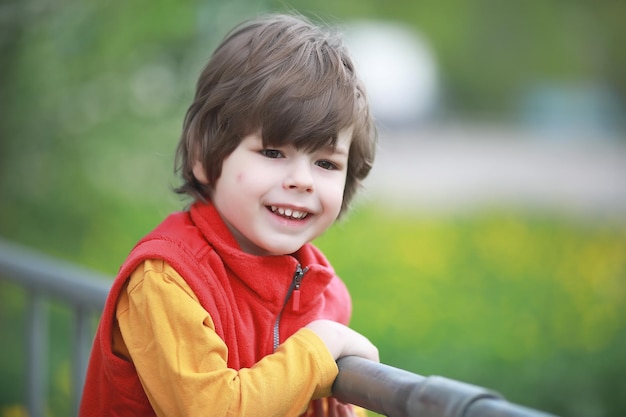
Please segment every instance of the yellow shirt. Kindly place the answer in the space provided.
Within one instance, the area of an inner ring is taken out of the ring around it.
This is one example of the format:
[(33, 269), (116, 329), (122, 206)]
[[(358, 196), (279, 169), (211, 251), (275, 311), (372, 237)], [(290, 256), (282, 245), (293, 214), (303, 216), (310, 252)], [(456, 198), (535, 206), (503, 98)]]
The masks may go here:
[(170, 417), (221, 416), (297, 416), (306, 411), (310, 400), (329, 396), (338, 371), (335, 361), (320, 338), (313, 332), (303, 327), (281, 344), (276, 352), (263, 358), (252, 367), (236, 370), (227, 367), (228, 348), (215, 331), (212, 319), (183, 278), (169, 265), (161, 260), (147, 260), (134, 271), (119, 298), (116, 313), (119, 328), (114, 330), (113, 350), (116, 354), (133, 362), (148, 398), (157, 415)]

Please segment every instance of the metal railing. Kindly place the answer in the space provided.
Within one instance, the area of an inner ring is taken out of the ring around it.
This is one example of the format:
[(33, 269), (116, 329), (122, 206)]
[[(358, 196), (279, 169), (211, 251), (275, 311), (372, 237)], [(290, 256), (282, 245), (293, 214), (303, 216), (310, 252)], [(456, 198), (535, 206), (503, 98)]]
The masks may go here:
[(374, 412), (391, 417), (556, 417), (551, 414), (507, 402), (500, 394), (485, 388), (438, 376), (430, 376), (426, 377), (403, 370), (357, 357), (345, 357), (338, 360), (339, 373), (333, 387), (333, 394), (341, 401), (358, 405)]
[[(110, 277), (35, 252), (0, 239), (0, 279), (8, 280), (22, 286), (29, 292), (27, 341), (28, 351), (27, 392), (29, 417), (40, 417), (45, 415), (47, 384), (46, 370), (48, 337), (46, 300), (51, 297), (69, 305), (74, 312), (75, 321), (73, 343), (74, 347), (72, 408), (77, 416), (93, 334), (89, 321), (91, 316), (100, 314), (111, 284)], [(339, 400), (355, 404), (374, 412), (392, 417), (549, 417), (553, 415), (507, 402), (498, 394), (484, 388), (437, 376), (426, 377), (386, 365), (355, 357), (345, 357), (338, 360), (339, 374), (333, 386), (333, 393)]]
[(110, 277), (35, 252), (0, 239), (0, 279), (7, 280), (24, 287), (28, 294), (26, 339), (27, 359), (27, 406), (30, 417), (41, 417), (46, 415), (48, 352), (48, 314), (47, 301), (52, 298), (68, 305), (72, 309), (74, 318), (73, 326), (72, 395), (73, 414), (77, 415), (88, 360), (93, 339), (93, 331), (90, 318), (99, 317), (111, 284)]

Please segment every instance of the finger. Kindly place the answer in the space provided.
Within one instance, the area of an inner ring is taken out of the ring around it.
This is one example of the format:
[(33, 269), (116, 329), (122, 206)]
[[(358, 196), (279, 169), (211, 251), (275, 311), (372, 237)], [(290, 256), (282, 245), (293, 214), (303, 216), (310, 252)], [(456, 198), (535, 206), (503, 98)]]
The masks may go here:
[(352, 406), (348, 404), (344, 404), (337, 402), (337, 417), (356, 417), (356, 415)]
[(353, 406), (350, 404), (346, 404), (341, 402), (334, 397), (330, 397), (328, 400), (329, 411), (332, 410), (332, 414), (330, 411), (329, 413), (329, 417), (356, 417)]
[(322, 402), (322, 400), (314, 400), (313, 403), (313, 416), (316, 417), (324, 417), (324, 408)]

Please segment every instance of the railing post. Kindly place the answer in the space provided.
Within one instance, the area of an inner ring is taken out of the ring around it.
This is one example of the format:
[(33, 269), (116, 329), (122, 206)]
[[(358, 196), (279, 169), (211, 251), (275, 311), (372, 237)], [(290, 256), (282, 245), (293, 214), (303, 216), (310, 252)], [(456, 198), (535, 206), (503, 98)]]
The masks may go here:
[(90, 349), (92, 342), (92, 336), (89, 319), (89, 312), (83, 307), (79, 306), (74, 309), (75, 320), (74, 339), (73, 343), (74, 349), (75, 360), (72, 365), (72, 371), (73, 375), (72, 382), (72, 410), (77, 417), (79, 409), (85, 377), (87, 365), (89, 359)]
[(27, 390), (29, 414), (32, 417), (43, 417), (46, 405), (47, 391), (47, 373), (48, 363), (47, 359), (48, 327), (48, 318), (46, 302), (44, 295), (37, 291), (32, 291), (30, 294), (28, 318), (29, 322), (27, 339), (28, 365), (27, 363), (28, 383)]

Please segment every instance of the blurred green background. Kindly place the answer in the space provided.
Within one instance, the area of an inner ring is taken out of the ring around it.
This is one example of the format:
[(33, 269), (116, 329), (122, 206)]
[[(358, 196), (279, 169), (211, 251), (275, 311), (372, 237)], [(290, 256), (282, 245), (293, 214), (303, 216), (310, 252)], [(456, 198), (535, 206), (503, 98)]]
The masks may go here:
[[(514, 2), (479, 0), (408, 1), (374, 0), (263, 2), (242, 1), (134, 0), (123, 2), (80, 1), (0, 0), (0, 236), (44, 252), (113, 275), (133, 244), (170, 212), (186, 204), (174, 195), (173, 154), (197, 75), (218, 41), (236, 22), (262, 12), (296, 10), (313, 18), (340, 25), (363, 19), (400, 23), (426, 38), (438, 65), (439, 93), (434, 111), (418, 124), (381, 127), (381, 149), (391, 156), (398, 143), (451, 124), (507, 127), (508, 132), (535, 132), (546, 126), (542, 109), (555, 110), (545, 91), (596, 104), (579, 106), (589, 122), (583, 145), (624, 152), (624, 105), (626, 94), (625, 1), (560, 1), (530, 0)], [(511, 401), (567, 417), (623, 416), (626, 412), (626, 221), (623, 195), (614, 195), (613, 205), (574, 215), (562, 206), (527, 205), (494, 199), (453, 209), (418, 205), (428, 194), (394, 199), (389, 192), (403, 196), (416, 192), (391, 186), (386, 195), (372, 190), (357, 203), (353, 212), (317, 241), (351, 289), (354, 301), (353, 325), (380, 347), (382, 362), (424, 375), (436, 374), (495, 389)], [(0, 335), (4, 353), (0, 358), (0, 417), (24, 416), (24, 293), (0, 280)], [(50, 416), (69, 415), (69, 355), (67, 312), (55, 305), (51, 315)], [(560, 146), (579, 146), (581, 140), (567, 143), (567, 125), (558, 134)], [(523, 135), (534, 146), (546, 135)], [(423, 178), (407, 176), (406, 181), (419, 183)]]

